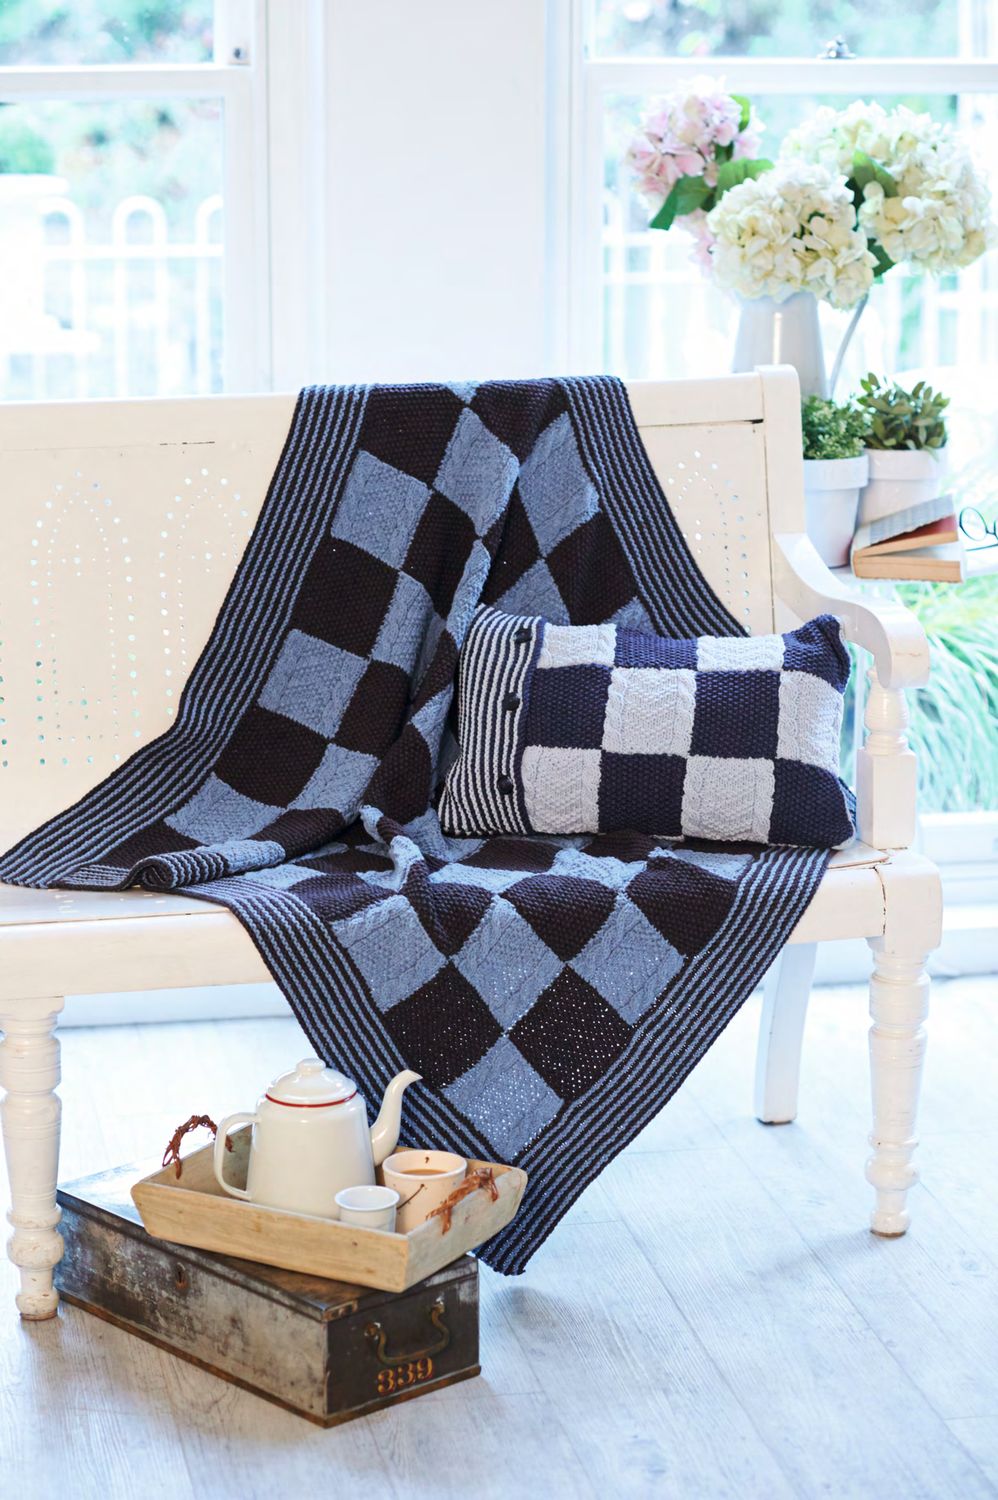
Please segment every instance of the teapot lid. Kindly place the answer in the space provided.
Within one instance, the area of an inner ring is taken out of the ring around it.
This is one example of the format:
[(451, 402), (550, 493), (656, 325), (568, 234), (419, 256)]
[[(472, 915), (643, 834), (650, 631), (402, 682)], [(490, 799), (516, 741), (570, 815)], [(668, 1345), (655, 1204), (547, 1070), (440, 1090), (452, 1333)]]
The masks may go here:
[(319, 1058), (311, 1057), (299, 1062), (293, 1070), (279, 1076), (269, 1085), (265, 1097), (275, 1103), (301, 1107), (311, 1107), (344, 1103), (357, 1094), (356, 1084), (332, 1068), (328, 1068)]

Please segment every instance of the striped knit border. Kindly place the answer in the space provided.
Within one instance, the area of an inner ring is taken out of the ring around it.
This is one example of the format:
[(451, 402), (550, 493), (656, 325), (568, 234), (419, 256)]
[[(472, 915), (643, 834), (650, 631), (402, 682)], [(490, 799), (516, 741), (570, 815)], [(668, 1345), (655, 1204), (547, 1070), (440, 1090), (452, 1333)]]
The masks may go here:
[(636, 425), (623, 381), (609, 376), (560, 380), (583, 458), (634, 575), (640, 597), (658, 633), (680, 638), (708, 635), (746, 635), (746, 629), (725, 608), (703, 576), (691, 554), (654, 471)]
[[(518, 769), (527, 681), (535, 664), (543, 632), (543, 621), (537, 617), (509, 616), (484, 605), (476, 612), (461, 652), (458, 675), (458, 736), (461, 754), (447, 775), (439, 808), (440, 823), (452, 834), (472, 836), (493, 832), (532, 833)], [(503, 777), (508, 778), (512, 790), (504, 795), (498, 789)], [(520, 700), (512, 711), (504, 705), (509, 694)]]
[[(0, 861), (0, 881), (48, 887), (82, 866), (90, 866), (137, 831), (181, 804), (194, 792), (217, 759), (243, 711), (253, 701), (283, 639), (299, 582), (334, 508), (354, 454), (368, 394), (368, 387), (311, 387), (301, 392), (285, 444), (256, 526), (205, 647), (182, 694), (175, 723), (165, 734), (150, 742), (77, 803), (22, 839)], [(91, 871), (87, 884), (106, 885), (96, 871)]]

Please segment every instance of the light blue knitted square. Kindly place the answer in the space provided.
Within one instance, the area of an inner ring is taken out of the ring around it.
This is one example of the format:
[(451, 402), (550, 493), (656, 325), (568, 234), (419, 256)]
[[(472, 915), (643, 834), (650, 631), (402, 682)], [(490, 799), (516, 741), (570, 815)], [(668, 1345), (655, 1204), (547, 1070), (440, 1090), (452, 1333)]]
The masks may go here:
[(395, 567), (401, 566), (429, 496), (429, 489), (422, 482), (361, 450), (357, 455), (336, 509), (330, 531), (332, 537), (348, 541)]
[(578, 956), (571, 961), (571, 966), (599, 992), (630, 1025), (636, 1023), (658, 997), (683, 964), (682, 956), (652, 926), (622, 891), (607, 920)]
[(477, 990), (501, 1026), (507, 1031), (531, 1007), (539, 995), (557, 976), (562, 966), (559, 959), (508, 901), (496, 896), (469, 938), (452, 961), (462, 974)]
[[(518, 488), (542, 554), (546, 557), (562, 539), (598, 511), (598, 497), (581, 460), (570, 417), (565, 413), (550, 424), (540, 436), (520, 470)], [(538, 601), (528, 608), (531, 614), (548, 614), (543, 601)]]
[(556, 1116), (562, 1101), (507, 1037), (503, 1035), (474, 1066), (442, 1091), (452, 1104), (469, 1118), (488, 1138), (499, 1160), (510, 1161)]
[(355, 813), (365, 789), (378, 764), (377, 757), (330, 744), (326, 749), (321, 760), (303, 789), (290, 805), (293, 809), (300, 810), (319, 808), (340, 810), (348, 822)]
[(435, 480), (435, 488), (464, 511), (471, 519), (479, 536), (485, 534), (504, 506), (517, 476), (518, 462), (511, 450), (491, 433), (472, 410), (466, 409), (458, 419)]
[(375, 1003), (383, 1013), (429, 981), (444, 966), (444, 959), (427, 934), (408, 899), (400, 893), (367, 907), (342, 920), (330, 923), (331, 928), (368, 983)]
[(294, 628), (289, 633), (259, 696), (259, 702), (263, 707), (299, 722), (328, 738), (332, 738), (365, 668), (364, 659)]
[(541, 614), (550, 622), (561, 625), (569, 623), (569, 613), (547, 565), (543, 560), (539, 560), (508, 589), (497, 602), (496, 608), (513, 615), (526, 614)]
[(450, 883), (464, 885), (474, 885), (498, 894), (524, 878), (523, 871), (496, 869), (479, 867), (463, 864), (451, 863), (432, 873), (429, 878), (431, 883)]
[(373, 659), (392, 663), (408, 674), (412, 674), (419, 659), (429, 623), (434, 616), (434, 606), (424, 586), (405, 573), (399, 573), (392, 598), (372, 651)]
[(554, 859), (552, 873), (582, 878), (594, 881), (615, 890), (622, 889), (636, 875), (645, 869), (644, 861), (622, 861), (615, 857), (595, 857), (575, 847), (559, 849)]
[(215, 844), (244, 838), (264, 827), (282, 812), (283, 808), (262, 803), (240, 793), (212, 773), (199, 790), (182, 806), (163, 820), (171, 827), (182, 834), (203, 844)]

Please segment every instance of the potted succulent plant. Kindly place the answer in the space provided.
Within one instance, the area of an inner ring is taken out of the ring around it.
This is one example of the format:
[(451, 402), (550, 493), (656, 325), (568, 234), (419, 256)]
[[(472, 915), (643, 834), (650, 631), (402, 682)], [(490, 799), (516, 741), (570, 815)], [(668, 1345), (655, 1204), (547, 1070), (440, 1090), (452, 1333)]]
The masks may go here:
[(945, 477), (947, 432), (943, 411), (950, 401), (920, 379), (909, 392), (896, 383), (889, 384), (870, 373), (861, 381), (862, 393), (856, 401), (867, 422), (865, 442), (869, 457), (869, 480), (862, 496), (860, 519), (864, 524), (938, 497)]
[(804, 479), (807, 531), (820, 556), (830, 567), (847, 564), (855, 527), (860, 491), (867, 481), (868, 459), (864, 445), (868, 421), (852, 404), (838, 405), (833, 401), (813, 395), (803, 401), (801, 410), (804, 460)]

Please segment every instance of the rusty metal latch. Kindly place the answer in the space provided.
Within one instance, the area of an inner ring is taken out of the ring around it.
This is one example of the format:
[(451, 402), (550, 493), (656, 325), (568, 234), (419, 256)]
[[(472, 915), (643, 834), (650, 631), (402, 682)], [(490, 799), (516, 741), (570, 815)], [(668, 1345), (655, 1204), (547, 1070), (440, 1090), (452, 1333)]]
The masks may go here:
[(369, 1322), (364, 1329), (365, 1336), (372, 1345), (378, 1361), (388, 1367), (433, 1356), (443, 1351), (450, 1344), (451, 1334), (443, 1320), (445, 1305), (442, 1295), (433, 1302), (430, 1314), (430, 1321), (439, 1336), (435, 1341), (413, 1351), (403, 1352), (394, 1351), (389, 1353), (386, 1348), (388, 1335), (380, 1323), (376, 1321)]

